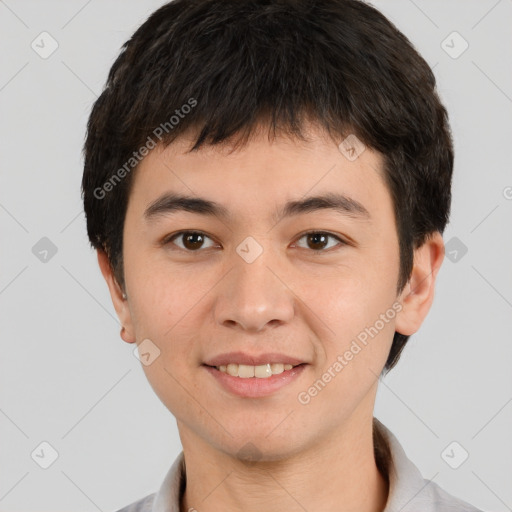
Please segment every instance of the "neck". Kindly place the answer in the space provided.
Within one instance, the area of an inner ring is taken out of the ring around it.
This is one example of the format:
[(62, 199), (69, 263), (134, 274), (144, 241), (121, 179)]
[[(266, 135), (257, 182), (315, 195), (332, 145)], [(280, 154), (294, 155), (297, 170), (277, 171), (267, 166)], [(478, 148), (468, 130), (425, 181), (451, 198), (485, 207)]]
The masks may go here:
[(183, 425), (179, 425), (186, 462), (186, 488), (182, 498), (181, 511), (211, 512), (221, 510), (243, 510), (247, 512), (276, 512), (284, 510), (295, 512), (317, 512), (380, 512), (384, 510), (388, 494), (387, 477), (379, 472), (375, 459), (372, 431), (372, 416), (339, 429), (330, 437), (325, 437), (295, 455), (277, 460), (259, 460), (255, 462), (246, 462), (216, 449), (193, 435)]

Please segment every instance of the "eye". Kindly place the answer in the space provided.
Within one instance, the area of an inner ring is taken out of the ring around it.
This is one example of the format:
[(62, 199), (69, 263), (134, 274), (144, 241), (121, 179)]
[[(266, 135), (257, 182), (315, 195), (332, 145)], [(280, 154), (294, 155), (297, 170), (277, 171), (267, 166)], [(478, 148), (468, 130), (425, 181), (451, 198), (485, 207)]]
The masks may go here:
[[(213, 248), (214, 244), (204, 247), (204, 243), (205, 239), (213, 240), (204, 233), (199, 231), (181, 231), (165, 238), (162, 242), (163, 246), (170, 243), (176, 244), (180, 249), (190, 252), (197, 252), (201, 249)], [(306, 238), (307, 247), (315, 252), (326, 252), (325, 249), (330, 249), (327, 239), (337, 240), (338, 244), (333, 245), (347, 245), (347, 243), (339, 237), (331, 233), (319, 231), (310, 231), (302, 235), (298, 240)], [(175, 242), (175, 240), (181, 241), (181, 245)]]
[(175, 243), (174, 240), (181, 240), (183, 245), (176, 244), (179, 248), (191, 252), (196, 252), (201, 249), (205, 239), (212, 239), (202, 232), (194, 231), (182, 231), (164, 239), (163, 242), (164, 245), (170, 243)]
[(318, 231), (311, 231), (302, 235), (299, 240), (306, 238), (308, 246), (305, 248), (309, 248), (317, 252), (327, 252), (322, 250), (329, 246), (327, 241), (329, 238), (337, 240), (341, 245), (348, 245), (341, 238), (331, 233), (324, 232)]

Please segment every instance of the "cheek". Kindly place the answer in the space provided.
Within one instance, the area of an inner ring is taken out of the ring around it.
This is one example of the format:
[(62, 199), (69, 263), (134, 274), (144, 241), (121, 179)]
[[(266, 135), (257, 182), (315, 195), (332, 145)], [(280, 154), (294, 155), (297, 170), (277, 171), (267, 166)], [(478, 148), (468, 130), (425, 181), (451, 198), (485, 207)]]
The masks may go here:
[(192, 359), (193, 353), (190, 349), (195, 345), (194, 337), (197, 333), (198, 325), (194, 319), (201, 315), (205, 315), (201, 299), (205, 292), (197, 286), (193, 292), (176, 280), (172, 282), (161, 281), (153, 283), (149, 279), (139, 285), (137, 296), (133, 300), (131, 305), (132, 319), (137, 341), (148, 338), (154, 341), (158, 346), (166, 361), (178, 366)]
[(383, 255), (379, 258), (375, 257), (364, 257), (352, 258), (346, 265), (340, 265), (326, 272), (320, 272), (316, 275), (309, 273), (302, 273), (301, 284), (294, 289), (303, 303), (316, 313), (320, 321), (325, 323), (331, 336), (343, 339), (356, 335), (358, 331), (378, 320), (381, 314), (391, 307), (396, 297), (396, 285), (398, 277), (398, 263), (394, 260), (392, 255)]
[[(127, 272), (131, 280), (128, 285), (138, 292), (133, 294), (130, 306), (135, 339), (139, 342), (148, 338), (158, 347), (159, 356), (154, 365), (144, 368), (147, 377), (159, 397), (166, 403), (175, 403), (183, 393), (182, 385), (191, 392), (197, 391), (200, 396), (200, 390), (195, 389), (196, 383), (192, 377), (193, 373), (201, 363), (201, 348), (207, 340), (201, 333), (209, 332), (208, 326), (212, 317), (211, 304), (211, 291), (218, 280), (218, 274), (210, 272), (199, 275), (197, 270), (176, 269), (169, 273), (169, 267), (153, 262), (149, 264), (143, 259), (137, 268), (135, 261), (131, 273)], [(133, 271), (136, 267), (137, 273)]]
[(174, 268), (170, 265), (143, 252), (137, 250), (127, 254), (125, 259), (126, 281), (128, 290), (134, 290), (130, 304), (132, 318), (138, 339), (152, 336), (156, 339), (162, 339), (166, 337), (174, 337), (181, 324), (188, 322), (186, 316), (200, 301), (201, 297), (205, 292), (204, 288), (208, 285), (195, 274), (178, 266)]
[(332, 298), (326, 306), (330, 311), (328, 323), (330, 329), (325, 337), (318, 342), (318, 350), (323, 352), (323, 356), (314, 374), (303, 391), (302, 397), (311, 400), (308, 411), (328, 418), (335, 423), (342, 417), (349, 417), (353, 411), (365, 398), (375, 385), (387, 359), (394, 335), (394, 319), (397, 312), (392, 308), (393, 298), (385, 286), (380, 290), (346, 286), (343, 290), (346, 294), (341, 294), (335, 289), (330, 290)]
[(361, 370), (374, 368), (376, 372), (380, 372), (380, 365), (384, 364), (390, 349), (395, 330), (394, 328), (396, 312), (392, 307), (393, 299), (389, 293), (384, 293), (380, 296), (373, 294), (360, 293), (331, 300), (330, 308), (331, 312), (327, 321), (329, 327), (328, 336), (322, 340), (322, 349), (325, 353), (325, 364), (328, 368), (341, 356), (343, 366), (352, 366)]
[(168, 282), (155, 283), (147, 280), (139, 284), (139, 292), (134, 302), (132, 317), (137, 342), (148, 339), (156, 346), (158, 355), (150, 365), (142, 365), (147, 379), (155, 393), (166, 407), (179, 419), (193, 413), (199, 418), (202, 410), (188, 410), (194, 407), (194, 401), (189, 397), (202, 396), (202, 391), (194, 378), (199, 364), (198, 348), (199, 342), (197, 334), (198, 324), (194, 320), (197, 316), (207, 314), (202, 309), (200, 298), (205, 293), (183, 293), (184, 289), (180, 285), (170, 286)]
[(398, 256), (391, 250), (383, 250), (380, 254), (352, 259), (349, 265), (340, 266), (328, 276), (316, 281), (317, 286), (313, 287), (311, 279), (304, 283), (300, 297), (316, 314), (318, 327), (318, 352), (324, 354), (318, 371), (322, 373), (333, 366), (338, 360), (338, 356), (342, 357), (344, 378), (337, 380), (341, 383), (347, 379), (366, 380), (370, 381), (375, 378), (369, 370), (379, 373), (385, 362), (391, 346), (395, 330), (396, 309), (392, 309), (396, 299), (396, 284), (398, 277)]

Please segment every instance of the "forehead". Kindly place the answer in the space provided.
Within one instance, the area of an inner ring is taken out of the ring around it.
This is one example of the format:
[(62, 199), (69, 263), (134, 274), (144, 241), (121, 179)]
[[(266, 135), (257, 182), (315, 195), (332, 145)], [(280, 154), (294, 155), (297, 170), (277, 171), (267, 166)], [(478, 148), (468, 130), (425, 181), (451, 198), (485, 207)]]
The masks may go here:
[(197, 197), (210, 203), (203, 202), (200, 207), (213, 209), (227, 219), (231, 215), (244, 213), (261, 215), (264, 209), (272, 209), (271, 219), (290, 210), (290, 203), (312, 197), (335, 195), (339, 206), (344, 200), (347, 212), (351, 206), (354, 213), (378, 215), (379, 211), (390, 199), (382, 174), (382, 155), (362, 145), (356, 149), (361, 152), (357, 158), (346, 151), (346, 145), (340, 145), (319, 128), (311, 124), (306, 133), (308, 140), (304, 141), (287, 135), (278, 135), (270, 140), (264, 129), (254, 133), (246, 143), (235, 148), (233, 144), (205, 145), (194, 151), (189, 151), (195, 141), (193, 133), (179, 137), (167, 147), (157, 146), (138, 166), (131, 189), (130, 201), (140, 214), (151, 209), (158, 210), (158, 201), (165, 203), (165, 194), (191, 198)]

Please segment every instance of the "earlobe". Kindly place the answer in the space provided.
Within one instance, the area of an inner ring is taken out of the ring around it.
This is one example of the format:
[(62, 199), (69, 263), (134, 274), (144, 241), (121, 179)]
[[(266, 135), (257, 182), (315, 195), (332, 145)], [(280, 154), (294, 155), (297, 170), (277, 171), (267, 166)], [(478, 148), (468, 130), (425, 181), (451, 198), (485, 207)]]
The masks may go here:
[(97, 253), (98, 263), (102, 274), (107, 284), (115, 310), (122, 326), (120, 335), (123, 340), (128, 343), (132, 343), (136, 342), (133, 329), (130, 310), (128, 306), (126, 295), (117, 281), (112, 270), (107, 254), (98, 248)]
[(396, 318), (395, 330), (404, 335), (411, 335), (417, 332), (427, 315), (433, 301), (434, 296), (436, 279), (444, 257), (444, 243), (441, 234), (435, 231), (425, 242), (425, 243), (414, 251), (414, 260), (413, 269), (409, 281), (398, 299), (402, 305), (402, 309)]

